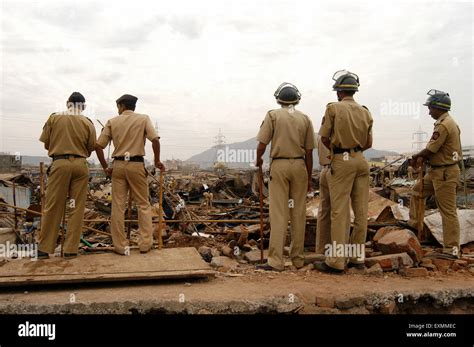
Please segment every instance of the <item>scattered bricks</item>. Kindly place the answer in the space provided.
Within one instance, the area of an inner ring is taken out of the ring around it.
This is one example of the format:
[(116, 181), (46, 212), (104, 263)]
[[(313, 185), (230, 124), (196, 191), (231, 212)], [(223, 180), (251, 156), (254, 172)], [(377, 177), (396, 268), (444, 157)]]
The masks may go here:
[[(261, 259), (261, 251), (259, 250), (255, 250), (245, 253), (244, 258), (246, 260), (251, 264), (255, 264), (260, 263)], [(264, 261), (268, 260), (267, 259), (267, 252), (269, 251), (264, 251)]]
[(366, 270), (366, 274), (372, 276), (378, 277), (382, 277), (383, 275), (383, 270), (379, 263), (377, 263), (371, 267), (370, 268)]
[(367, 273), (367, 269), (358, 269), (354, 267), (347, 269), (346, 273), (352, 275), (365, 275)]
[(394, 314), (397, 307), (397, 305), (395, 301), (393, 300), (392, 299), (389, 303), (381, 305), (380, 308), (380, 313), (383, 314)]
[(364, 305), (365, 299), (364, 297), (352, 297), (348, 298), (344, 298), (336, 299), (335, 302), (335, 306), (340, 309), (349, 309), (353, 307), (356, 307)]
[(333, 297), (325, 295), (323, 296), (316, 296), (316, 300), (315, 301), (317, 306), (325, 308), (334, 308), (335, 306), (335, 301), (334, 297)]
[(198, 250), (199, 253), (206, 262), (211, 262), (213, 256), (212, 255), (211, 248), (206, 246), (200, 246)]
[(437, 267), (438, 271), (445, 273), (447, 272), (454, 262), (454, 260), (443, 259), (433, 258), (432, 260), (433, 264)]
[(418, 268), (403, 268), (399, 270), (400, 275), (407, 277), (424, 277), (428, 276), (428, 271), (426, 268), (422, 267)]
[(415, 263), (419, 263), (423, 257), (424, 252), (423, 251), (421, 245), (413, 232), (407, 229), (396, 229), (386, 232), (380, 237), (376, 243), (377, 248), (384, 254), (390, 254), (401, 253), (405, 252), (412, 258)]
[(378, 263), (384, 271), (389, 271), (402, 268), (403, 267), (409, 267), (413, 266), (413, 260), (409, 257), (407, 253), (400, 253), (398, 254), (391, 254), (374, 257), (366, 258), (365, 263), (367, 267), (371, 267)]

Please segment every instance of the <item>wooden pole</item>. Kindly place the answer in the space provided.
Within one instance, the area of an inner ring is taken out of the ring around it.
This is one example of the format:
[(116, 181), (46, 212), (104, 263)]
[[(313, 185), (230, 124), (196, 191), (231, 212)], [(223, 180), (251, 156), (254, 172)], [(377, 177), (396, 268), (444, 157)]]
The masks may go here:
[(162, 232), (163, 212), (163, 196), (164, 190), (163, 192), (164, 172), (160, 170), (159, 191), (159, 209), (158, 216), (159, 214), (158, 221), (158, 241), (159, 249), (163, 248)]
[[(44, 162), (40, 162), (40, 203), (41, 211), (39, 215), (41, 216), (43, 215), (44, 203)], [(39, 227), (40, 232), (42, 229), (42, 218), (40, 218)]]
[(417, 231), (418, 235), (417, 236), (419, 240), (420, 241), (424, 241), (425, 237), (424, 236), (424, 215), (425, 209), (424, 188), (424, 162), (420, 165), (420, 169), (419, 176), (420, 180), (419, 181), (421, 185), (421, 190), (419, 200), (418, 211), (418, 215), (417, 222), (418, 220)]
[(65, 234), (66, 220), (66, 216), (67, 200), (66, 200), (64, 205), (64, 209), (62, 223), (61, 240), (61, 258), (64, 254), (64, 246)]
[(260, 213), (260, 244), (261, 254), (260, 261), (263, 265), (264, 259), (264, 254), (263, 233), (263, 173), (262, 168), (263, 167), (259, 166), (258, 178), (259, 182), (259, 193)]
[[(14, 211), (14, 229), (16, 233), (18, 220), (17, 217), (17, 210), (15, 206)], [(13, 205), (16, 206), (16, 185), (14, 181), (13, 182)]]
[(127, 213), (128, 219), (129, 220), (127, 226), (127, 239), (130, 240), (131, 234), (131, 219), (132, 201), (132, 193), (130, 188), (129, 192), (128, 205), (128, 209)]

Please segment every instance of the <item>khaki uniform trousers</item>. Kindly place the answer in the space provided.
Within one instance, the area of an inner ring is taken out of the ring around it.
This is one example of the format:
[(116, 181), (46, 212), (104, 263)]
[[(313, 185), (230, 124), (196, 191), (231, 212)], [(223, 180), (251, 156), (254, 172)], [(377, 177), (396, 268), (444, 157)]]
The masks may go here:
[(61, 222), (66, 204), (68, 208), (69, 213), (63, 251), (65, 253), (77, 253), (81, 235), (83, 223), (85, 205), (88, 187), (89, 172), (86, 160), (85, 158), (76, 158), (70, 157), (70, 159), (61, 159), (53, 161), (47, 184), (45, 204), (43, 211), (43, 217), (41, 223), (41, 230), (38, 238), (39, 244), (38, 249), (43, 252), (50, 253), (54, 253), (56, 245)]
[(284, 269), (283, 251), (286, 243), (288, 226), (288, 220), (291, 220), (291, 234), (290, 257), (294, 265), (298, 268), (304, 266), (304, 242), (306, 218), (306, 199), (308, 176), (305, 161), (301, 159), (278, 159), (271, 162), (269, 191), (270, 203), (270, 218), (271, 230), (268, 260), (268, 264), (274, 268), (280, 270)]
[(124, 218), (125, 208), (128, 201), (128, 193), (131, 192), (132, 198), (137, 203), (138, 213), (139, 237), (138, 244), (140, 251), (146, 252), (150, 250), (153, 244), (152, 227), (152, 219), (151, 206), (149, 200), (149, 191), (147, 179), (147, 174), (143, 163), (139, 162), (121, 161), (115, 160), (113, 164), (112, 181), (112, 198), (111, 231), (113, 243), (116, 252), (122, 254), (126, 254), (129, 243), (124, 230)]
[[(442, 219), (444, 252), (454, 255), (460, 255), (460, 226), (457, 214), (456, 205), (456, 192), (460, 178), (460, 170), (457, 164), (445, 167), (431, 167), (424, 176), (423, 203), (425, 203), (426, 197), (434, 194)], [(409, 216), (410, 218), (408, 223), (415, 228), (417, 227), (419, 201), (421, 194), (421, 182), (418, 180), (413, 189), (410, 204)]]
[[(369, 166), (362, 152), (351, 152), (349, 153), (334, 154), (331, 165), (331, 172), (329, 176), (330, 201), (331, 205), (331, 240), (342, 247), (349, 242), (353, 249), (363, 249), (366, 241), (369, 186)], [(338, 254), (333, 253), (333, 256), (326, 258), (326, 264), (331, 267), (336, 269), (343, 270), (348, 260), (352, 263), (357, 264), (365, 263), (363, 259), (364, 255), (357, 255), (353, 254), (349, 259), (349, 254), (344, 254), (344, 256), (334, 256)], [(351, 205), (354, 213), (354, 225), (352, 234), (350, 234), (350, 215), (349, 213)]]
[(316, 240), (316, 254), (324, 254), (326, 245), (331, 243), (331, 210), (330, 197), (329, 184), (328, 179), (330, 175), (330, 170), (329, 165), (322, 167), (320, 174), (319, 183), (319, 191), (320, 201), (318, 211), (317, 221)]

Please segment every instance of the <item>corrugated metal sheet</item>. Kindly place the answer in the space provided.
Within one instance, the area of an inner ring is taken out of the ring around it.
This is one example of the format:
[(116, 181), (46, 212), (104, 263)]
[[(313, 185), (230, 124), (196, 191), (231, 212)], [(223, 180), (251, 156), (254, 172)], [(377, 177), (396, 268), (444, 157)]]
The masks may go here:
[[(27, 208), (30, 204), (31, 196), (31, 190), (29, 187), (21, 186), (15, 186), (16, 200), (16, 205), (23, 208)], [(13, 197), (13, 188), (11, 185), (7, 185), (0, 183), (0, 197), (6, 201), (6, 203), (13, 205), (14, 204)]]

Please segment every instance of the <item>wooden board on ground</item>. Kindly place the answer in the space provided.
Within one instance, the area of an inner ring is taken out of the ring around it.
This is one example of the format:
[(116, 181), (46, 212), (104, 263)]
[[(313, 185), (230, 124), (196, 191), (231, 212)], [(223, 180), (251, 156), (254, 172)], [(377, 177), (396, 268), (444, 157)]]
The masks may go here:
[(148, 280), (167, 279), (198, 278), (213, 276), (215, 272), (210, 267), (201, 257), (195, 248), (191, 247), (184, 248), (173, 248), (157, 250), (153, 250), (145, 254), (141, 254), (136, 250), (132, 250), (129, 256), (124, 256), (112, 253), (80, 255), (76, 258), (67, 260), (59, 257), (53, 257), (43, 260), (33, 260), (29, 258), (19, 259), (10, 259), (6, 261), (0, 262), (0, 287), (47, 284), (122, 281)]

